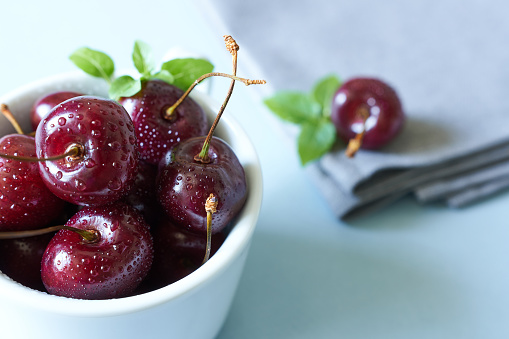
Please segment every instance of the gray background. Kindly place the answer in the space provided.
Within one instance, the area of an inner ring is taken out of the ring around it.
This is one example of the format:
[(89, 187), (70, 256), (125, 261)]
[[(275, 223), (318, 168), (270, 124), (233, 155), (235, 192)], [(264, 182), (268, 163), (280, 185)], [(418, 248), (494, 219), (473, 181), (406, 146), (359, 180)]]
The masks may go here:
[[(494, 178), (491, 170), (477, 175), (480, 166), (504, 163), (505, 172), (509, 174), (508, 132), (509, 104), (505, 94), (509, 91), (507, 63), (509, 51), (505, 43), (509, 34), (509, 25), (505, 23), (505, 5), (498, 1), (422, 0), (409, 1), (391, 0), (330, 1), (322, 0), (289, 2), (264, 0), (248, 4), (230, 0), (206, 1), (224, 27), (245, 41), (245, 48), (254, 60), (256, 71), (268, 80), (263, 96), (278, 90), (292, 90), (309, 91), (313, 83), (326, 74), (335, 73), (346, 79), (356, 76), (380, 77), (395, 88), (402, 100), (408, 118), (401, 134), (381, 151), (361, 151), (352, 160), (343, 156), (345, 145), (338, 141), (334, 150), (307, 168), (335, 213), (341, 217), (350, 212), (361, 212), (371, 205), (384, 205), (408, 191), (415, 192), (420, 198), (422, 185), (439, 185), (433, 196), (427, 193), (425, 201), (446, 199), (451, 206), (467, 204), (488, 193), (507, 187), (508, 176)], [(410, 169), (424, 166), (424, 170), (402, 175), (392, 173), (393, 169)], [(490, 147), (504, 145), (502, 159), (499, 150), (494, 154), (485, 152)], [(381, 172), (393, 181), (380, 188), (379, 184)], [(450, 183), (452, 179), (463, 182), (462, 190)], [(296, 139), (295, 131), (286, 125), (290, 139)], [(472, 159), (473, 152), (482, 152), (480, 159)], [(452, 173), (450, 159), (454, 159), (455, 169)], [(464, 163), (456, 161), (461, 156)]]

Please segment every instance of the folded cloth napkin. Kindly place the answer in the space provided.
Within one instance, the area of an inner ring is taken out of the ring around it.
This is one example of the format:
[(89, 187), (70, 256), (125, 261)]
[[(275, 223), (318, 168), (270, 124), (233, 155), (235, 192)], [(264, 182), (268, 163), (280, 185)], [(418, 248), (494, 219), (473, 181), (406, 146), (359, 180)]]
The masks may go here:
[(239, 42), (243, 55), (248, 54), (252, 65), (252, 76), (267, 79), (270, 93), (280, 90), (309, 91), (313, 83), (326, 74), (335, 73), (344, 79), (356, 76), (375, 76), (387, 81), (399, 93), (408, 119), (401, 134), (381, 151), (361, 150), (352, 160), (343, 155), (344, 145), (339, 145), (329, 153), (306, 168), (338, 217), (343, 218), (379, 208), (411, 192), (422, 202), (442, 200), (457, 208), (509, 187), (509, 101), (506, 97), (509, 92), (509, 49), (505, 43), (509, 33), (509, 22), (505, 19), (509, 4), (503, 1), (449, 0), (355, 0), (305, 0), (288, 3), (269, 0), (246, 2), (230, 0), (202, 0), (202, 9), (222, 34), (231, 34)]

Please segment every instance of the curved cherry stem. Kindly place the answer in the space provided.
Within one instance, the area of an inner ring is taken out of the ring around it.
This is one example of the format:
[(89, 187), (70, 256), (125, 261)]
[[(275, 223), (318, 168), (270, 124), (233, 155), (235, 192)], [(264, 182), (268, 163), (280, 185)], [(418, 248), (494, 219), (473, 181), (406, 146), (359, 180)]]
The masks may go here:
[(19, 156), (10, 155), (4, 154), (0, 154), (1, 158), (13, 160), (17, 161), (34, 162), (52, 161), (64, 159), (68, 157), (73, 161), (83, 159), (85, 151), (83, 145), (75, 143), (69, 146), (64, 154), (56, 156), (44, 158), (39, 158)]
[(212, 193), (211, 193), (207, 199), (205, 205), (205, 210), (207, 214), (207, 227), (206, 248), (205, 255), (203, 260), (202, 265), (206, 262), (207, 262), (210, 257), (211, 249), (211, 243), (212, 233), (211, 229), (212, 221), (212, 214), (216, 212), (217, 211), (218, 201), (217, 197)]
[(254, 80), (242, 78), (225, 73), (215, 72), (211, 72), (213, 73), (208, 73), (203, 75), (195, 81), (177, 101), (171, 106), (167, 109), (163, 117), (168, 120), (172, 120), (173, 116), (177, 108), (189, 94), (200, 82), (207, 78), (215, 76), (228, 78), (243, 82), (247, 86), (254, 84), (264, 84), (267, 82), (264, 80)]
[(363, 131), (357, 134), (354, 138), (349, 140), (347, 147), (345, 151), (346, 156), (350, 158), (353, 158), (354, 156), (360, 148), (365, 134), (365, 130), (363, 130)]
[[(208, 154), (211, 139), (213, 134), (229, 100), (233, 91), (235, 83), (235, 80), (232, 79), (227, 95), (214, 121), (203, 145), (202, 149), (199, 154), (194, 157), (194, 160), (199, 162), (206, 163), (210, 162)], [(236, 77), (237, 67), (237, 59), (239, 47), (234, 39), (229, 35), (224, 36), (226, 47), (232, 56), (232, 74)]]
[(67, 230), (72, 231), (80, 235), (86, 242), (90, 243), (94, 243), (100, 241), (100, 233), (96, 230), (84, 230), (73, 227), (62, 225), (58, 225), (40, 229), (24, 231), (12, 231), (0, 232), (0, 239), (15, 239), (36, 236), (54, 232), (64, 229)]
[(6, 117), (15, 129), (18, 134), (24, 134), (23, 130), (6, 104), (0, 104), (0, 110), (2, 114)]
[(354, 138), (349, 140), (347, 147), (345, 151), (345, 155), (350, 158), (353, 158), (362, 145), (362, 142), (364, 138), (366, 131), (366, 122), (370, 115), (368, 109), (365, 107), (363, 107), (359, 109), (357, 113), (360, 118), (361, 116), (363, 128), (361, 132), (356, 134)]

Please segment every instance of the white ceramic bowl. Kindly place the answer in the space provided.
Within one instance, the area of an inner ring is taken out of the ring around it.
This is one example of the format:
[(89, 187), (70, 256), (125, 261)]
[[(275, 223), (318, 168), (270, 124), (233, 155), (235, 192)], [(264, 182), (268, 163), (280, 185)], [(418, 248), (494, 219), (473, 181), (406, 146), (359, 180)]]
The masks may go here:
[[(253, 146), (241, 127), (226, 112), (221, 121), (216, 134), (226, 140), (235, 151), (245, 169), (248, 182), (248, 199), (232, 230), (218, 252), (203, 266), (188, 276), (164, 288), (140, 295), (118, 299), (104, 300), (79, 300), (55, 296), (29, 289), (15, 282), (0, 272), (0, 338), (109, 338), (197, 338), (202, 339), (215, 337), (225, 320), (241, 275), (261, 206), (262, 194), (262, 180), (260, 164)], [(0, 102), (8, 105), (26, 131), (30, 130), (28, 113), (33, 102), (42, 95), (55, 91), (68, 90), (105, 96), (106, 88), (104, 81), (76, 73), (51, 77), (25, 86), (0, 97)], [(203, 106), (210, 118), (214, 117), (219, 106), (203, 94), (193, 92), (193, 98)], [(13, 127), (0, 116), (0, 135), (14, 133)]]

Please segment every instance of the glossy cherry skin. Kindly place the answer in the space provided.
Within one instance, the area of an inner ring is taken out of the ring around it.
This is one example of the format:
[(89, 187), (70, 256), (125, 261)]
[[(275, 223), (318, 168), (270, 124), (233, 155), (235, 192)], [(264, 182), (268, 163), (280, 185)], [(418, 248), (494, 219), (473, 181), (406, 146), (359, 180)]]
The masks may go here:
[(76, 92), (64, 91), (59, 91), (48, 94), (38, 99), (34, 104), (31, 110), (30, 115), (30, 120), (34, 131), (36, 130), (40, 122), (49, 112), (53, 108), (60, 103), (71, 98), (84, 95)]
[(100, 241), (93, 243), (88, 242), (75, 232), (67, 230), (61, 230), (53, 237), (45, 251), (42, 261), (41, 268), (42, 280), (48, 292), (55, 295), (84, 299), (104, 299), (124, 297), (130, 295), (146, 276), (151, 266), (153, 257), (153, 244), (149, 227), (141, 216), (134, 208), (122, 203), (117, 203), (112, 205), (97, 207), (86, 207), (81, 210), (70, 219), (66, 225), (81, 229), (98, 231), (100, 235)]
[(139, 211), (143, 216), (147, 222), (151, 225), (156, 221), (160, 212), (160, 208), (156, 194), (156, 179), (158, 171), (157, 166), (147, 163), (144, 161), (139, 161), (137, 175), (131, 189), (127, 195), (123, 200), (124, 201)]
[(41, 291), (46, 291), (42, 282), (41, 275), (41, 261), (44, 252), (53, 235), (54, 234), (43, 234), (45, 235), (15, 239), (0, 240), (0, 270), (15, 281), (27, 287)]
[[(201, 266), (205, 254), (206, 246), (206, 236), (202, 234), (195, 234), (182, 229), (175, 226), (165, 218), (162, 218), (158, 224), (150, 229), (154, 239), (154, 258), (151, 270), (144, 281), (140, 286), (140, 290), (144, 292), (161, 288), (179, 280), (192, 273)], [(211, 256), (216, 253), (227, 237), (224, 232), (220, 232), (212, 236)]]
[(60, 198), (77, 205), (88, 206), (96, 206), (116, 201), (126, 195), (130, 189), (136, 175), (138, 163), (138, 155), (133, 125), (131, 120), (124, 108), (114, 101), (90, 96), (82, 96), (65, 101), (57, 106), (46, 116), (37, 129), (36, 134), (36, 142), (37, 154), (40, 159), (65, 154), (71, 145), (80, 145), (83, 149), (83, 156), (77, 159), (65, 158), (67, 159), (40, 162), (39, 167), (43, 180), (51, 191)]
[(186, 139), (207, 134), (208, 124), (206, 116), (202, 108), (192, 99), (188, 97), (179, 105), (175, 112), (175, 116), (170, 120), (164, 119), (165, 110), (173, 105), (182, 95), (183, 91), (177, 87), (160, 80), (152, 80), (143, 82), (141, 90), (132, 97), (120, 98), (119, 103), (123, 105), (133, 120), (137, 135), (141, 159), (149, 163), (157, 165), (167, 151), (175, 144)]
[(392, 140), (400, 131), (404, 123), (405, 118), (401, 103), (396, 92), (388, 85), (383, 81), (373, 78), (353, 78), (345, 83), (338, 89), (333, 98), (331, 113), (331, 119), (335, 126), (339, 136), (346, 142), (354, 137), (363, 130), (363, 124), (362, 111), (370, 113), (365, 125), (366, 131), (362, 143), (361, 148), (368, 149), (377, 149), (382, 147)]
[[(45, 226), (59, 215), (64, 210), (65, 202), (57, 197), (47, 188), (40, 175), (37, 163), (5, 159), (0, 157), (0, 231), (19, 231), (40, 228)], [(0, 139), (0, 154), (13, 155), (36, 158), (35, 139), (30, 136), (18, 134), (6, 135)]]
[(199, 137), (186, 140), (178, 144), (168, 152), (166, 156), (161, 160), (157, 184), (158, 198), (163, 209), (172, 222), (177, 226), (195, 232), (206, 233), (206, 221), (205, 202), (211, 193), (215, 195), (218, 200), (217, 212), (212, 215), (212, 233), (216, 233), (222, 230), (238, 213), (244, 205), (247, 195), (247, 185), (244, 170), (237, 157), (228, 144), (219, 138), (212, 137), (208, 154), (212, 162), (204, 164), (194, 160), (194, 156), (200, 153), (205, 137)]

